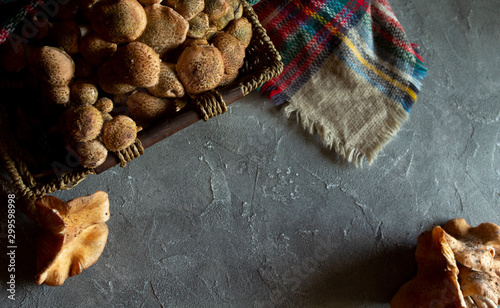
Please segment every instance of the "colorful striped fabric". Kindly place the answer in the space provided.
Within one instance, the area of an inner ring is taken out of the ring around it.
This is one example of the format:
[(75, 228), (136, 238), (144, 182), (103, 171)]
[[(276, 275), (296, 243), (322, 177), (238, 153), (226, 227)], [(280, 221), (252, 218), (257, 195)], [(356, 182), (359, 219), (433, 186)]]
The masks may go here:
[[(404, 31), (386, 0), (289, 0), (262, 0), (253, 7), (272, 41), (282, 56), (284, 64), (284, 70), (282, 74), (266, 84), (262, 89), (277, 104), (292, 103), (288, 113), (297, 111), (307, 129), (321, 133), (323, 140), (329, 147), (334, 147), (341, 156), (356, 163), (365, 158), (372, 162), (378, 152), (399, 128), (406, 118), (396, 106), (386, 107), (395, 109), (393, 119), (382, 119), (379, 126), (375, 125), (371, 128), (361, 126), (349, 127), (347, 133), (345, 127), (331, 127), (337, 119), (336, 115), (324, 117), (316, 112), (308, 113), (308, 106), (323, 110), (333, 109), (327, 105), (338, 105), (337, 101), (342, 100), (346, 110), (336, 106), (335, 112), (349, 114), (354, 109), (364, 113), (359, 118), (367, 118), (371, 121), (370, 112), (378, 118), (380, 112), (392, 112), (384, 107), (380, 111), (374, 101), (386, 101), (386, 105), (393, 105), (395, 101), (407, 114), (415, 101), (426, 70), (415, 46), (409, 42)], [(349, 143), (352, 135), (360, 135), (359, 130), (381, 130), (365, 136), (368, 140), (360, 140), (354, 149)], [(342, 88), (347, 85), (359, 91), (362, 87), (364, 96), (369, 90), (370, 97), (358, 97), (354, 94), (346, 96)], [(343, 70), (326, 72), (323, 69), (336, 60), (336, 67), (343, 66)], [(319, 92), (324, 99), (320, 104), (325, 106), (316, 106)], [(314, 93), (304, 94), (304, 84)], [(317, 80), (316, 85), (310, 84), (315, 75)], [(331, 79), (330, 84), (323, 79)], [(359, 121), (354, 115), (353, 121)], [(373, 143), (369, 149), (367, 143)], [(333, 88), (326, 89), (326, 84)], [(367, 105), (373, 104), (371, 109)]]

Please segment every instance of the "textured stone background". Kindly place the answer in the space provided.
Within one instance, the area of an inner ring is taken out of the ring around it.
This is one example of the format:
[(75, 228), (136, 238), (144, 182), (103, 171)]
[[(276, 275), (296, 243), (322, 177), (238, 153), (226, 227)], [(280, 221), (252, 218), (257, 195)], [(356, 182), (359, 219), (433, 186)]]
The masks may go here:
[[(462, 217), (473, 225), (487, 221), (500, 224), (500, 105), (497, 98), (500, 81), (499, 33), (498, 1), (441, 0), (391, 0), (391, 4), (411, 40), (420, 45), (429, 73), (409, 120), (372, 166), (359, 169), (338, 161), (333, 153), (321, 147), (317, 139), (304, 132), (294, 119), (287, 119), (265, 99), (254, 93), (232, 105), (229, 112), (206, 123), (200, 122), (148, 149), (146, 154), (124, 168), (116, 167), (98, 176), (91, 176), (73, 190), (56, 194), (59, 198), (68, 199), (102, 190), (109, 192), (111, 204), (110, 234), (106, 248), (98, 262), (79, 276), (68, 279), (62, 287), (35, 286), (34, 282), (36, 226), (18, 213), (17, 290), (15, 304), (21, 307), (86, 307), (90, 306), (163, 307), (324, 307), (385, 307), (400, 285), (410, 278), (414, 270), (413, 253), (418, 233), (453, 218)], [(0, 275), (3, 286), (0, 307), (11, 306), (5, 291), (7, 257), (2, 253)]]

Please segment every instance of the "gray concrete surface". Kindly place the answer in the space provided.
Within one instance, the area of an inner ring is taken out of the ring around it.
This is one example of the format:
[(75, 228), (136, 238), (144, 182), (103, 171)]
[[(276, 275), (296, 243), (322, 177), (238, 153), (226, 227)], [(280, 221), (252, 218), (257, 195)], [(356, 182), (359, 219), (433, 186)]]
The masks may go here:
[(98, 262), (79, 276), (68, 279), (62, 287), (37, 286), (34, 282), (36, 226), (19, 214), (17, 224), (18, 249), (15, 304), (9, 300), (5, 291), (7, 255), (2, 254), (0, 271), (3, 285), (0, 306), (41, 307), (385, 307), (399, 287), (412, 276), (415, 264), (413, 254), (418, 234), (449, 219), (462, 217), (473, 225), (488, 221), (500, 224), (500, 105), (497, 97), (500, 86), (498, 1), (392, 0), (391, 4), (411, 40), (418, 44), (429, 69), (421, 94), (409, 120), (372, 166), (358, 169), (339, 161), (314, 138), (302, 131), (295, 119), (287, 119), (265, 99), (254, 93), (232, 105), (229, 112), (206, 123), (197, 123), (147, 150), (147, 154), (134, 161), (126, 168), (117, 167), (98, 176), (92, 176), (71, 191), (56, 193), (59, 198), (68, 199), (102, 190), (109, 192), (111, 205), (110, 233), (107, 246)]

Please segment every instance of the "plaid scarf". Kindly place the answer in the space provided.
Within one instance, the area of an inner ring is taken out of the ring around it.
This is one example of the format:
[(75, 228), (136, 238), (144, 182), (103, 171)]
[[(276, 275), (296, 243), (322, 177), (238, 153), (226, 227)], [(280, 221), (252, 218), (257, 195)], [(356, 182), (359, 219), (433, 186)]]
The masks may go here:
[(282, 56), (284, 67), (283, 73), (262, 87), (262, 91), (270, 96), (275, 104), (289, 103), (285, 109), (287, 116), (296, 112), (305, 128), (320, 135), (326, 145), (333, 148), (343, 158), (357, 164), (365, 158), (371, 163), (383, 147), (394, 135), (406, 119), (420, 89), (420, 81), (427, 73), (415, 46), (409, 42), (404, 31), (386, 0), (266, 0), (260, 1), (248, 1), (253, 7), (272, 41)]

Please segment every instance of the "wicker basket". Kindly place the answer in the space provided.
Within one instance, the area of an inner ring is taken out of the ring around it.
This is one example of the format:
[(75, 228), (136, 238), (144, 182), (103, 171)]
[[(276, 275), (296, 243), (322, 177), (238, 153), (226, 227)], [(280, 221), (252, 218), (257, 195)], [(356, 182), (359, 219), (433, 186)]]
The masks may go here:
[[(144, 149), (158, 142), (189, 125), (201, 119), (206, 120), (212, 117), (225, 112), (228, 105), (258, 88), (281, 73), (283, 66), (281, 59), (253, 10), (246, 2), (242, 1), (244, 8), (243, 16), (247, 18), (253, 26), (253, 38), (248, 48), (244, 64), (236, 81), (224, 87), (203, 94), (193, 99), (194, 107), (186, 108), (162, 121), (156, 125), (140, 132), (134, 144), (122, 151), (110, 153), (105, 163), (95, 169), (84, 168), (74, 162), (68, 163), (68, 156), (51, 157), (44, 157), (40, 159), (41, 155), (51, 156), (51, 151), (39, 151), (23, 147), (16, 139), (16, 128), (10, 125), (8, 112), (2, 111), (0, 119), (0, 128), (2, 132), (0, 139), (0, 156), (18, 196), (29, 200), (33, 200), (58, 190), (67, 190), (73, 188), (89, 174), (97, 174), (119, 163), (124, 166), (130, 161), (144, 153)], [(35, 168), (28, 162), (41, 161), (45, 162)]]

